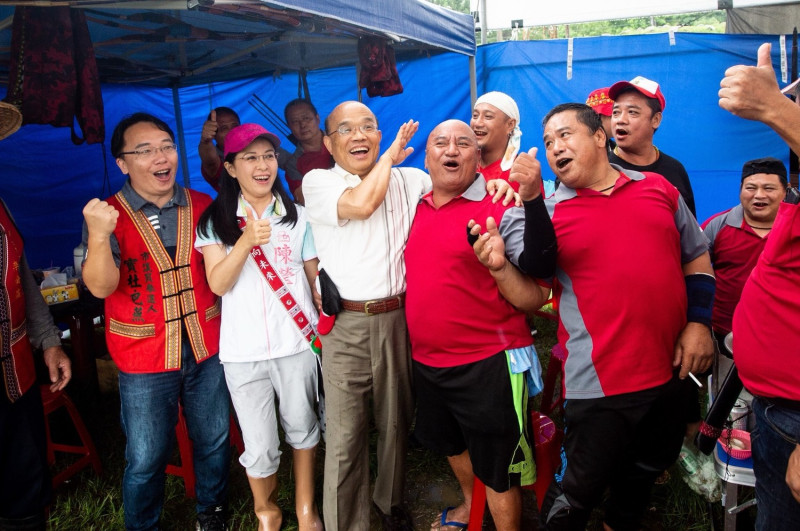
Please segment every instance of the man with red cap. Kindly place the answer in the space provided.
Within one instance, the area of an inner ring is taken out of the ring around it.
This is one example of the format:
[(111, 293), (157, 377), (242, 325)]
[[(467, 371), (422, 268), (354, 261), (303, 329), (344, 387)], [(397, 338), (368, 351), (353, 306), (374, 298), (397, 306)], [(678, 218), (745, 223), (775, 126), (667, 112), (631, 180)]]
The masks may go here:
[(614, 103), (608, 95), (610, 87), (602, 87), (591, 92), (587, 98), (586, 105), (590, 106), (600, 117), (608, 140), (610, 149), (614, 148), (616, 144), (612, 138), (613, 134), (611, 117)]
[(612, 135), (616, 141), (616, 145), (609, 157), (609, 161), (624, 168), (640, 172), (653, 172), (661, 175), (678, 189), (691, 212), (696, 217), (695, 201), (688, 175), (684, 167), (679, 161), (660, 151), (653, 143), (653, 137), (661, 122), (665, 103), (665, 98), (658, 83), (638, 75), (632, 81), (621, 81), (612, 85), (609, 90), (609, 96), (614, 102), (612, 114)]

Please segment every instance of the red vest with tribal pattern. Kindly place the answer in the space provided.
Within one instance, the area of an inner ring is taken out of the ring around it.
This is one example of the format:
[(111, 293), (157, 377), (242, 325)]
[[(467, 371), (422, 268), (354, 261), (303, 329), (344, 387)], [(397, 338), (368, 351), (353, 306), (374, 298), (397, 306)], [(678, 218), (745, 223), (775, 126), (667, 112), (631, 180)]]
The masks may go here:
[(36, 378), (31, 346), (26, 332), (26, 307), (19, 269), (23, 251), (23, 241), (6, 209), (0, 205), (0, 272), (3, 288), (0, 292), (0, 362), (5, 392), (12, 403), (21, 397), (35, 382)]
[(134, 211), (120, 192), (108, 200), (120, 213), (114, 233), (120, 245), (120, 281), (116, 291), (105, 299), (106, 339), (109, 352), (121, 371), (133, 373), (152, 373), (178, 370), (181, 366), (181, 351), (183, 328), (191, 344), (196, 360), (200, 362), (216, 354), (219, 348), (220, 302), (207, 283), (203, 255), (194, 248), (195, 228), (201, 214), (211, 201), (209, 196), (186, 189), (187, 206), (179, 206), (177, 247), (174, 262), (142, 210)]

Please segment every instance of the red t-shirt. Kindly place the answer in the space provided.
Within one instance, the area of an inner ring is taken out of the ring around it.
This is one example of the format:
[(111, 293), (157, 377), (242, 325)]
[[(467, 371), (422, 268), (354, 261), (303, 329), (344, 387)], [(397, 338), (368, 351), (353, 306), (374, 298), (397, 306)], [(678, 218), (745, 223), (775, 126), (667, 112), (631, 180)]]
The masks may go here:
[(686, 323), (687, 297), (682, 265), (696, 258), (707, 250), (707, 242), (690, 211), (680, 200), (678, 190), (660, 175), (625, 171), (630, 175), (621, 175), (610, 195), (588, 190), (572, 190), (563, 184), (547, 202), (551, 211), (558, 244), (556, 296), (559, 302), (559, 342), (568, 350), (564, 378), (567, 398), (596, 398), (644, 390), (663, 384), (671, 378), (675, 343)]
[(470, 219), (474, 219), (483, 225), (488, 216), (493, 216), (500, 226), (505, 212), (510, 208), (491, 202), (485, 191), (485, 180), (478, 178), (465, 193), (437, 209), (433, 204), (431, 192), (425, 195), (418, 206), (405, 251), (407, 288), (406, 297), (406, 315), (414, 360), (432, 367), (451, 367), (479, 361), (506, 349), (526, 347), (532, 343), (525, 317), (502, 297), (488, 269), (480, 263), (466, 237), (466, 227)]
[(716, 288), (712, 319), (713, 330), (725, 335), (731, 331), (734, 310), (740, 299), (743, 287), (764, 248), (767, 238), (762, 238), (751, 229), (744, 220), (742, 206), (738, 205), (727, 211), (713, 216), (703, 223), (702, 228), (710, 243), (710, 252), (716, 279)]
[[(323, 143), (319, 151), (310, 152), (306, 151), (297, 158), (297, 168), (300, 174), (304, 176), (309, 171), (313, 169), (328, 169), (334, 166), (334, 162), (332, 157)], [(301, 185), (302, 181), (289, 180), (290, 191), (294, 194), (295, 190)]]
[(800, 402), (800, 206), (782, 203), (765, 247), (744, 288), (733, 318), (734, 359), (741, 379), (748, 391), (757, 396), (783, 398)]
[(499, 159), (485, 167), (482, 167), (479, 162), (478, 170), (484, 177), (486, 181), (497, 179), (501, 179), (509, 183), (517, 193), (519, 190), (519, 183), (509, 181), (510, 169), (503, 171), (501, 168), (502, 159)]

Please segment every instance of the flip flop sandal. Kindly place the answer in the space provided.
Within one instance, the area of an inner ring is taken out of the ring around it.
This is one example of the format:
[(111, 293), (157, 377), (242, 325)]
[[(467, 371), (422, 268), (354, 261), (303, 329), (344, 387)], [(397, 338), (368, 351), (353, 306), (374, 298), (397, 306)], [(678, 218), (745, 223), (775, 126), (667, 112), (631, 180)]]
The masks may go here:
[(443, 527), (453, 527), (466, 530), (468, 528), (468, 524), (466, 523), (454, 521), (447, 521), (447, 513), (456, 507), (450, 506), (443, 510), (441, 514), (439, 530)]

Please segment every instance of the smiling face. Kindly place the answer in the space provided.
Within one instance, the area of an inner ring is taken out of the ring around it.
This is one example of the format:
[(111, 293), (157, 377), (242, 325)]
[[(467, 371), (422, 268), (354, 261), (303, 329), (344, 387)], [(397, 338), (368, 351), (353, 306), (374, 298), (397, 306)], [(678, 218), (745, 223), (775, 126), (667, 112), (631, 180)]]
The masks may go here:
[(225, 168), (231, 177), (238, 181), (243, 195), (247, 202), (254, 206), (258, 206), (260, 210), (272, 201), (272, 189), (278, 174), (278, 162), (275, 149), (272, 143), (263, 138), (256, 138), (254, 141), (234, 156), (233, 162), (225, 162)]
[(287, 123), (292, 133), (297, 140), (301, 142), (306, 142), (312, 140), (319, 131), (320, 120), (319, 117), (308, 104), (300, 103), (289, 108), (286, 112)]
[(448, 198), (462, 194), (472, 184), (475, 179), (479, 157), (479, 151), (477, 141), (473, 132), (466, 123), (456, 120), (449, 120), (438, 125), (429, 135), (426, 148), (425, 168), (429, 171), (433, 184), (434, 196), (442, 195)]
[[(323, 140), (326, 147), (333, 157), (336, 163), (348, 172), (363, 178), (372, 168), (378, 158), (381, 138), (381, 133), (377, 128), (377, 120), (369, 108), (359, 102), (346, 102), (337, 106), (326, 120), (327, 133)], [(360, 130), (359, 126), (369, 124), (375, 127), (373, 132), (365, 133)], [(344, 135), (339, 133), (337, 129), (343, 126), (350, 129), (350, 134)]]
[(496, 107), (487, 103), (479, 103), (473, 110), (470, 126), (476, 136), (479, 148), (483, 151), (504, 151), (508, 143), (509, 138), (515, 127), (516, 121), (508, 116)]
[(654, 112), (648, 105), (648, 98), (636, 90), (632, 90), (619, 95), (615, 101), (612, 113), (612, 124), (613, 136), (618, 146), (624, 149), (634, 149), (651, 146), (654, 133), (660, 124), (662, 117), (662, 112)]
[(131, 184), (135, 191), (145, 199), (160, 207), (164, 205), (172, 196), (178, 162), (178, 154), (175, 150), (167, 154), (160, 150), (161, 146), (174, 145), (174, 141), (170, 134), (160, 129), (154, 124), (150, 122), (138, 122), (127, 128), (123, 135), (122, 151), (129, 152), (148, 148), (152, 150), (151, 156), (145, 157), (134, 154), (120, 155), (115, 161), (122, 172), (130, 177)]
[(763, 223), (772, 223), (776, 216), (781, 202), (785, 198), (786, 190), (778, 175), (759, 173), (745, 178), (740, 189), (740, 200), (746, 216), (750, 222)]
[(606, 136), (601, 127), (592, 132), (588, 126), (579, 121), (576, 110), (568, 110), (552, 115), (545, 125), (543, 139), (549, 165), (561, 182), (573, 189), (588, 188), (606, 176), (603, 170), (607, 165)]

